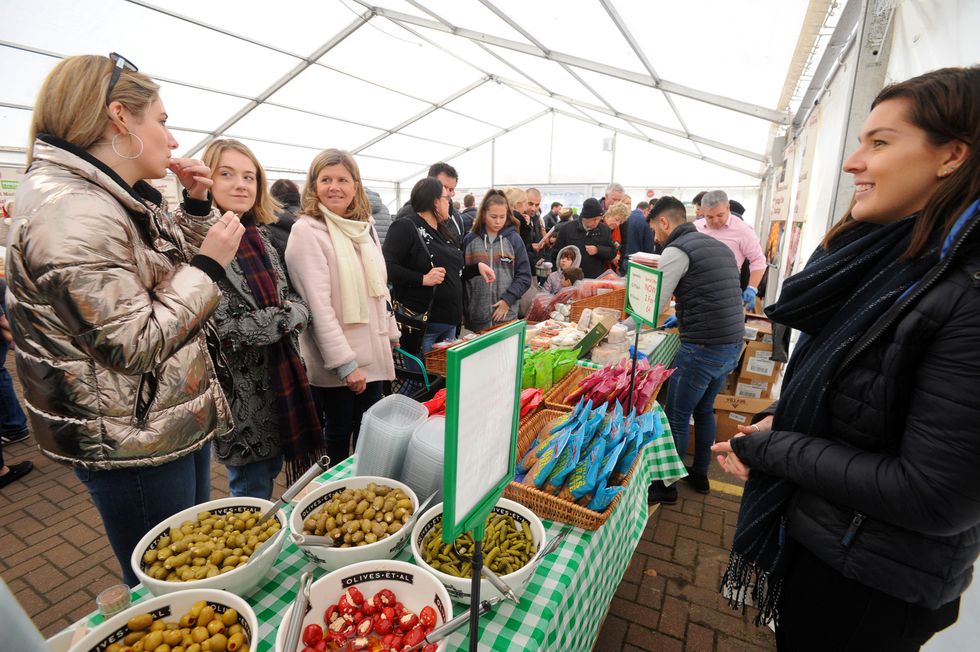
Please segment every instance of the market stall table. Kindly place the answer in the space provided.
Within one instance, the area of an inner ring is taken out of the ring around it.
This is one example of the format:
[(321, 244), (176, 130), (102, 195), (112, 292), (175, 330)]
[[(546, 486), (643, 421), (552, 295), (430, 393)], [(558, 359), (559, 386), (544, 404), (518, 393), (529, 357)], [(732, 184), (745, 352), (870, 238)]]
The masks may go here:
[[(684, 465), (676, 453), (667, 420), (660, 406), (656, 404), (655, 409), (664, 427), (664, 434), (643, 449), (631, 483), (605, 524), (595, 532), (574, 528), (556, 552), (541, 563), (518, 604), (503, 602), (480, 621), (480, 648), (488, 650), (559, 650), (570, 652), (591, 650), (609, 605), (642, 534), (648, 519), (647, 488), (651, 481), (659, 479), (671, 482), (685, 475)], [(273, 651), (277, 629), (295, 596), (300, 574), (307, 569), (314, 570), (317, 579), (327, 573), (307, 560), (295, 545), (287, 540), (266, 582), (245, 598), (255, 610), (259, 624), (259, 641), (250, 649), (260, 652)], [(355, 458), (349, 458), (317, 478), (320, 483), (340, 479), (352, 474)], [(449, 650), (467, 650), (468, 638), (464, 627), (449, 639)], [(563, 528), (563, 523), (543, 520), (548, 540)], [(149, 596), (144, 586), (133, 590), (133, 604)], [(96, 614), (86, 619), (90, 627), (101, 623), (102, 617)], [(406, 547), (397, 559), (412, 561), (410, 548)], [(454, 604), (457, 616), (465, 607)]]

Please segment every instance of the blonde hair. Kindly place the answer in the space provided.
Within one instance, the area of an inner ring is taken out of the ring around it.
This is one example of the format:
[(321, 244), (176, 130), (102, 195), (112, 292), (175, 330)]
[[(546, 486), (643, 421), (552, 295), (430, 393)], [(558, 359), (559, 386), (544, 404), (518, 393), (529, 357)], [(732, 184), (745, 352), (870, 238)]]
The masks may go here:
[(513, 211), (515, 206), (522, 201), (526, 204), (527, 200), (527, 193), (522, 189), (514, 187), (508, 187), (503, 190), (503, 192), (507, 199), (511, 209)]
[(217, 171), (223, 153), (227, 151), (235, 151), (247, 156), (256, 167), (256, 190), (255, 201), (252, 207), (245, 215), (251, 214), (257, 224), (268, 224), (278, 222), (276, 211), (280, 210), (281, 206), (271, 195), (268, 190), (265, 171), (251, 150), (245, 144), (233, 139), (218, 139), (209, 143), (202, 156), (203, 162), (211, 169), (212, 177)]
[(64, 140), (82, 149), (88, 149), (102, 138), (106, 128), (112, 117), (108, 109), (109, 101), (118, 101), (133, 115), (141, 119), (149, 105), (158, 97), (159, 86), (144, 74), (124, 69), (120, 70), (119, 78), (112, 91), (112, 97), (107, 99), (108, 84), (115, 65), (108, 57), (96, 55), (66, 57), (54, 67), (45, 79), (37, 95), (30, 125), (27, 164), (31, 165), (35, 140), (39, 134), (48, 134)]
[(311, 163), (304, 185), (301, 198), (301, 210), (303, 214), (318, 218), (325, 219), (319, 208), (320, 202), (317, 193), (317, 179), (320, 173), (324, 168), (339, 164), (344, 166), (351, 175), (355, 185), (355, 193), (352, 201), (348, 208), (348, 215), (344, 216), (350, 219), (360, 221), (369, 221), (372, 214), (371, 206), (362, 182), (358, 166), (352, 155), (348, 151), (331, 148), (325, 150), (316, 156)]
[(604, 217), (611, 217), (616, 219), (618, 224), (622, 224), (628, 217), (629, 213), (629, 209), (626, 204), (617, 202), (608, 208)]

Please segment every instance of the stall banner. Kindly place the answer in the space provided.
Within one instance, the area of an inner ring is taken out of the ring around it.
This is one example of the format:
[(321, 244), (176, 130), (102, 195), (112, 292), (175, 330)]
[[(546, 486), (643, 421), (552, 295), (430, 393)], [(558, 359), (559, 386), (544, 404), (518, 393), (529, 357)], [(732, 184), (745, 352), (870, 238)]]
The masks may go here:
[(790, 205), (790, 191), (793, 184), (793, 176), (795, 172), (794, 165), (796, 158), (796, 143), (787, 146), (783, 153), (783, 162), (776, 179), (776, 185), (772, 196), (770, 214), (770, 222), (787, 221)]
[[(797, 145), (800, 149), (800, 166), (792, 218), (794, 222), (801, 222), (806, 220), (806, 209), (817, 139), (819, 129), (820, 111), (818, 106), (811, 113), (797, 140)], [(791, 270), (791, 264), (786, 268)], [(789, 255), (793, 255), (792, 248)]]
[(784, 231), (786, 225), (785, 221), (775, 221), (775, 216), (773, 216), (773, 220), (770, 225), (770, 229), (765, 250), (765, 256), (768, 263), (774, 266), (778, 265), (779, 261)]
[(799, 249), (803, 225), (803, 221), (793, 221), (790, 234), (788, 256), (786, 265), (783, 276), (785, 279), (793, 273), (796, 261), (799, 256)]

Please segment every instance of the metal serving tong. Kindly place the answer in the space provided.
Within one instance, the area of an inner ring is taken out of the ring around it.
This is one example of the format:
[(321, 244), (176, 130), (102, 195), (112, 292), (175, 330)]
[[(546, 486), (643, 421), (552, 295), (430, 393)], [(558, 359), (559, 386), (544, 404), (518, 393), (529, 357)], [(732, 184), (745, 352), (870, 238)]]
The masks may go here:
[(309, 603), (310, 588), (313, 580), (313, 574), (309, 571), (302, 573), (299, 583), (297, 594), (290, 612), (290, 618), (284, 643), (284, 649), (288, 651), (294, 651), (297, 649), (302, 629), (302, 625)]
[(268, 509), (263, 513), (255, 525), (262, 524), (270, 518), (280, 509), (291, 501), (304, 488), (316, 477), (325, 471), (329, 469), (331, 459), (327, 456), (323, 456), (295, 482), (285, 490), (279, 499)]
[[(407, 652), (416, 652), (428, 644), (435, 644), (444, 639), (457, 630), (469, 623), (471, 616), (471, 611), (468, 607), (465, 612), (436, 628), (431, 632), (420, 642), (407, 649)], [(500, 597), (494, 597), (488, 600), (481, 600), (478, 612), (481, 617), (490, 612), (492, 608), (501, 602), (504, 599)]]

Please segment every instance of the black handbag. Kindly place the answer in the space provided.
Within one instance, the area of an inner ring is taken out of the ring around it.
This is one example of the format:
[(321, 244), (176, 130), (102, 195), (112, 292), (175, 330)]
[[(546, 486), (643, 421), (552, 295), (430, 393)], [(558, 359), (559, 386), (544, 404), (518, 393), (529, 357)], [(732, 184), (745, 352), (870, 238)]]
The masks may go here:
[[(404, 350), (417, 355), (421, 350), (423, 338), (426, 330), (437, 287), (433, 285), (433, 291), (427, 306), (424, 311), (418, 311), (397, 300), (392, 299), (392, 309), (401, 332), (400, 347)], [(428, 248), (420, 231), (416, 228), (416, 233), (423, 248), (429, 257), (431, 267), (435, 267), (432, 255)]]

